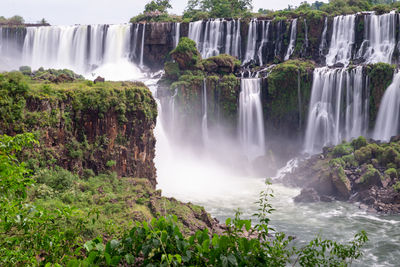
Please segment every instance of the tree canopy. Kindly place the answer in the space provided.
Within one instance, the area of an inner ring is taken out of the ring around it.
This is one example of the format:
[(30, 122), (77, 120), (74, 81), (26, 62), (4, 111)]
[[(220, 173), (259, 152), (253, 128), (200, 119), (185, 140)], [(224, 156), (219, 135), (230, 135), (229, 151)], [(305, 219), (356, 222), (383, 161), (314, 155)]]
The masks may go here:
[(208, 12), (210, 17), (232, 17), (239, 16), (243, 14), (252, 10), (252, 0), (199, 0), (201, 1), (195, 0), (189, 0), (185, 13), (188, 14), (198, 12)]

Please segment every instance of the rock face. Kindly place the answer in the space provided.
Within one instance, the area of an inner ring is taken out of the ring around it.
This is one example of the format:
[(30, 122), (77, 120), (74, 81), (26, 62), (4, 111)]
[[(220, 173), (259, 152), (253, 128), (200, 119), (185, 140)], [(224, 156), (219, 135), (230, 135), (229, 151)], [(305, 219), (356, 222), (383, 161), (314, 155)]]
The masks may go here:
[(144, 45), (144, 49), (143, 53), (145, 65), (153, 70), (157, 70), (161, 69), (163, 65), (169, 58), (169, 53), (174, 47), (174, 41), (175, 34), (174, 30), (175, 24), (173, 23), (147, 23), (146, 26)]
[(356, 202), (361, 202), (360, 207), (373, 211), (385, 213), (400, 213), (400, 182), (398, 174), (398, 169), (400, 166), (400, 144), (397, 138), (393, 138), (391, 143), (385, 144), (378, 144), (373, 142), (367, 143), (363, 137), (354, 140), (350, 143), (345, 143), (333, 148), (325, 148), (323, 153), (302, 161), (294, 172), (283, 177), (282, 182), (289, 185), (299, 186), (303, 188), (300, 195), (295, 197), (295, 201), (304, 202), (327, 201), (332, 198), (338, 200)]
[[(85, 81), (65, 84), (39, 84), (23, 86), (24, 90), (14, 94), (8, 91), (10, 97), (22, 104), (18, 110), (14, 108), (14, 114), (3, 114), (0, 126), (0, 133), (12, 135), (21, 132), (31, 131), (37, 133), (41, 145), (31, 151), (25, 151), (23, 155), (32, 169), (58, 165), (75, 173), (83, 174), (89, 169), (97, 174), (108, 171), (115, 171), (119, 176), (140, 177), (148, 178), (155, 187), (156, 181), (156, 173), (153, 160), (155, 152), (155, 139), (153, 134), (157, 113), (156, 103), (147, 87), (141, 83), (113, 83), (109, 82), (93, 85)], [(17, 78), (7, 77), (10, 81)], [(24, 84), (21, 80), (17, 83)], [(10, 108), (13, 103), (9, 102)]]

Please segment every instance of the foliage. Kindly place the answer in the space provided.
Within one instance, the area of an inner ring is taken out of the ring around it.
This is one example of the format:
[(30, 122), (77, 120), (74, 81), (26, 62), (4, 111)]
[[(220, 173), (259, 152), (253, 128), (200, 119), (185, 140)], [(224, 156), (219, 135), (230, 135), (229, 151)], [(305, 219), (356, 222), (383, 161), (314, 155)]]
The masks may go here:
[(162, 13), (166, 12), (168, 8), (169, 9), (172, 8), (171, 3), (170, 5), (170, 0), (153, 0), (145, 5), (145, 9), (144, 12), (151, 12), (158, 11)]
[(170, 52), (171, 57), (179, 64), (179, 68), (182, 70), (191, 69), (196, 68), (196, 66), (200, 61), (201, 60), (201, 56), (197, 49), (196, 44), (194, 41), (186, 37), (182, 37), (179, 42), (176, 48)]
[(103, 245), (103, 241), (100, 237), (87, 242), (80, 248), (84, 256), (80, 259), (75, 259), (69, 262), (69, 266), (84, 266), (91, 265), (114, 266), (121, 264), (147, 266), (207, 266), (285, 266), (291, 263), (298, 263), (302, 266), (346, 266), (354, 259), (359, 258), (362, 254), (360, 249), (367, 240), (365, 232), (361, 232), (348, 244), (339, 244), (330, 240), (315, 239), (301, 249), (291, 248), (289, 246), (293, 238), (280, 233), (269, 227), (269, 220), (268, 216), (273, 210), (267, 199), (272, 196), (272, 192), (268, 190), (261, 193), (259, 204), (260, 208), (255, 215), (259, 222), (253, 226), (251, 220), (244, 220), (240, 218), (240, 211), (236, 214), (235, 218), (226, 220), (226, 230), (222, 235), (210, 234), (207, 230), (199, 231), (189, 237), (185, 237), (177, 226), (177, 217), (172, 215), (153, 220), (149, 223), (145, 222), (137, 223), (132, 229), (124, 234), (122, 238), (112, 240)]
[(152, 1), (146, 4), (143, 13), (131, 18), (130, 21), (131, 23), (146, 22), (176, 22), (181, 21), (181, 18), (177, 16), (168, 14), (167, 10), (171, 8), (170, 0), (152, 0)]
[(214, 18), (243, 17), (251, 11), (252, 7), (252, 0), (203, 0), (199, 1), (195, 0), (189, 0), (186, 9), (184, 13), (183, 18), (191, 18), (194, 20), (195, 17), (197, 20), (200, 12), (207, 14), (207, 17)]
[(18, 15), (14, 15), (14, 16), (7, 18), (3, 17), (5, 16), (0, 16), (0, 24), (16, 25), (20, 25), (25, 23), (25, 22), (24, 18)]
[(369, 123), (370, 127), (373, 127), (375, 123), (378, 111), (380, 106), (380, 102), (383, 97), (386, 88), (388, 88), (392, 81), (394, 72), (396, 66), (384, 63), (377, 63), (368, 65), (367, 70), (367, 75), (368, 75), (371, 87), (370, 99), (369, 110), (369, 118), (370, 122)]
[(0, 265), (43, 265), (47, 262), (54, 263), (61, 262), (63, 258), (66, 258), (73, 253), (73, 247), (70, 245), (76, 242), (80, 232), (79, 231), (83, 221), (78, 221), (73, 232), (68, 230), (61, 226), (72, 217), (73, 209), (66, 207), (50, 211), (40, 206), (27, 202), (27, 188), (33, 185), (34, 181), (29, 176), (29, 170), (25, 168), (25, 164), (18, 161), (16, 154), (27, 147), (37, 143), (33, 135), (28, 133), (11, 137), (6, 135), (0, 136), (0, 247)]

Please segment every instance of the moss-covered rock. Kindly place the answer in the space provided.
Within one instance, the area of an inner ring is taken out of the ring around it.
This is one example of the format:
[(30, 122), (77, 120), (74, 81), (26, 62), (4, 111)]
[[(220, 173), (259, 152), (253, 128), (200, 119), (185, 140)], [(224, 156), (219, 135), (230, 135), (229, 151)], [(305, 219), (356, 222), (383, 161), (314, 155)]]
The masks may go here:
[(367, 69), (367, 73), (369, 78), (370, 84), (370, 92), (369, 115), (370, 121), (369, 125), (371, 129), (375, 124), (376, 119), (380, 104), (386, 89), (391, 83), (393, 78), (393, 74), (395, 69), (395, 65), (392, 65), (384, 63), (377, 63), (375, 64), (368, 65)]
[(201, 59), (201, 56), (196, 47), (196, 43), (192, 40), (186, 37), (182, 37), (179, 42), (177, 46), (174, 50), (171, 51), (171, 57), (179, 64), (179, 68), (182, 70), (187, 69), (193, 69), (197, 66)]
[(204, 67), (205, 71), (212, 73), (226, 74), (230, 74), (235, 72), (239, 68), (241, 64), (240, 60), (236, 59), (236, 58), (226, 54), (211, 57), (203, 60), (202, 63)]
[[(90, 169), (96, 173), (114, 170), (121, 176), (131, 176), (148, 177), (155, 186), (155, 170), (153, 161), (155, 140), (152, 130), (157, 116), (157, 107), (150, 91), (142, 82), (109, 82), (94, 84), (90, 81), (81, 80), (67, 83), (49, 83), (49, 81), (39, 81), (28, 78), (19, 73), (0, 74), (0, 133), (11, 135), (24, 132), (35, 132), (40, 142), (40, 147), (25, 151), (23, 156), (28, 162), (29, 167), (36, 169), (57, 165), (83, 175), (84, 170)], [(107, 166), (108, 161), (115, 161), (115, 166)]]
[(289, 60), (274, 67), (271, 71), (267, 78), (267, 93), (263, 102), (265, 115), (266, 114), (269, 123), (275, 131), (286, 132), (292, 135), (300, 132), (304, 129), (308, 108), (309, 100), (311, 95), (312, 79), (312, 74), (314, 69), (314, 65), (311, 61)]

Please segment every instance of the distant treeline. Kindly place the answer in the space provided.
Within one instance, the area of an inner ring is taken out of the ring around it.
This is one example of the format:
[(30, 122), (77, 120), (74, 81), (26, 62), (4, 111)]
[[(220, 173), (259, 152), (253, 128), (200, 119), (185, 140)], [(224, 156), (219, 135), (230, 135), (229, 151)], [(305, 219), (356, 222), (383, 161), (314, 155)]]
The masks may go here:
[(21, 16), (17, 15), (14, 15), (14, 16), (7, 18), (3, 16), (0, 16), (0, 25), (38, 25), (36, 24), (43, 25), (49, 25), (49, 24), (46, 19), (43, 18), (35, 23), (25, 23), (25, 19)]

